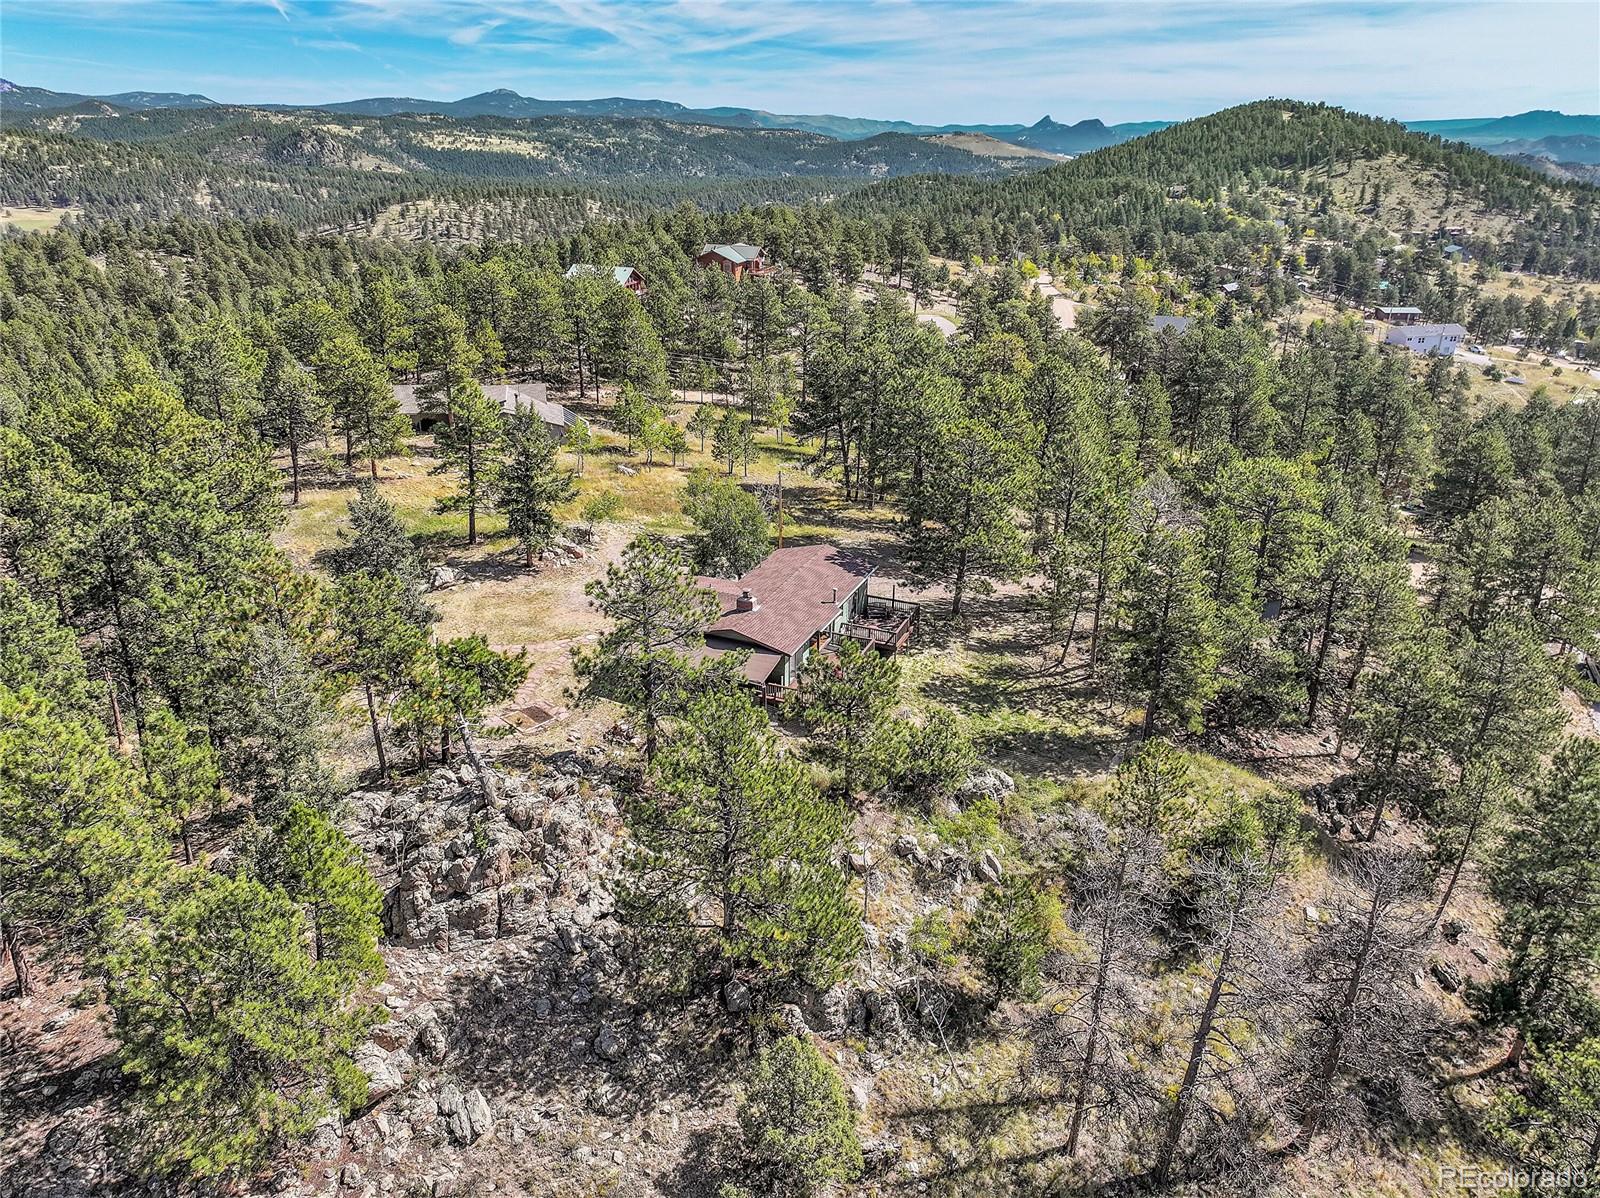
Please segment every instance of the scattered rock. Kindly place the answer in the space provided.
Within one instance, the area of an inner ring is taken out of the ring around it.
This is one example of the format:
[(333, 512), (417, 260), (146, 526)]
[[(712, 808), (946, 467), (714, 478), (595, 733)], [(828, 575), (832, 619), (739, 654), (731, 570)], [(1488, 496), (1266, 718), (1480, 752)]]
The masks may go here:
[(869, 849), (865, 846), (858, 846), (858, 850), (849, 854), (849, 863), (851, 868), (855, 873), (864, 875), (870, 870), (873, 864), (873, 858)]
[(464, 1100), (466, 1113), (470, 1128), (471, 1140), (476, 1140), (491, 1133), (494, 1128), (494, 1118), (492, 1110), (486, 1098), (480, 1090), (472, 1089), (467, 1092)]
[(616, 467), (619, 474), (630, 477), (636, 476), (638, 471), (624, 464), (620, 464)]
[(1303, 909), (1303, 916), (1306, 923), (1316, 923), (1320, 921), (1320, 914), (1317, 907), (1310, 904), (1306, 904)]
[(981, 855), (975, 867), (975, 872), (980, 879), (991, 884), (998, 884), (1001, 880), (1003, 873), (999, 860), (992, 851), (986, 849)]
[(787, 1003), (780, 1006), (777, 1013), (777, 1019), (782, 1026), (786, 1034), (798, 1037), (804, 1037), (810, 1033), (803, 1013), (798, 1005), (791, 1003)]
[(368, 1089), (369, 1099), (375, 1102), (396, 1093), (404, 1084), (406, 1067), (409, 1063), (409, 1056), (402, 1051), (389, 1053), (376, 1043), (368, 1043), (356, 1051), (353, 1061), (368, 1078)]
[(595, 1053), (604, 1060), (613, 1062), (619, 1060), (624, 1054), (626, 1046), (621, 1037), (612, 1028), (608, 1026), (602, 1028), (595, 1040), (594, 1047)]
[(747, 1012), (751, 1005), (751, 996), (748, 986), (736, 979), (731, 979), (722, 987), (722, 1001), (725, 1009), (730, 1013), (737, 1014)]
[(859, 1078), (851, 1081), (848, 1086), (849, 1093), (852, 1104), (857, 1111), (864, 1110), (870, 1102), (875, 1084), (871, 1078)]
[(354, 1161), (344, 1165), (340, 1173), (340, 1182), (343, 1187), (351, 1189), (360, 1187), (363, 1181), (363, 1175), (360, 1165)]
[(1010, 775), (994, 767), (982, 767), (969, 775), (955, 792), (955, 798), (964, 806), (983, 799), (991, 799), (998, 802), (1010, 797), (1016, 790), (1015, 781)]
[(908, 833), (897, 836), (894, 846), (894, 851), (897, 856), (904, 858), (911, 858), (919, 852), (919, 846), (916, 838)]
[(1430, 964), (1430, 971), (1441, 989), (1449, 993), (1456, 993), (1461, 989), (1462, 983), (1461, 976), (1454, 966), (1447, 962), (1435, 961)]
[(460, 572), (452, 567), (440, 565), (433, 568), (430, 572), (429, 581), (430, 589), (435, 590), (446, 588), (455, 585), (460, 579)]

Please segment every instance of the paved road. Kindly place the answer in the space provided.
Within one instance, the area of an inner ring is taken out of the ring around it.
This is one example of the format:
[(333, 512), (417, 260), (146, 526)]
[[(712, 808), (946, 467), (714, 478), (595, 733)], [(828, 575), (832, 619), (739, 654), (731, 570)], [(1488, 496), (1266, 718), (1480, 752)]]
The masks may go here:
[(1064, 296), (1055, 286), (1048, 272), (1041, 272), (1037, 284), (1041, 293), (1050, 299), (1052, 310), (1058, 321), (1064, 329), (1074, 329), (1076, 322), (1078, 304)]

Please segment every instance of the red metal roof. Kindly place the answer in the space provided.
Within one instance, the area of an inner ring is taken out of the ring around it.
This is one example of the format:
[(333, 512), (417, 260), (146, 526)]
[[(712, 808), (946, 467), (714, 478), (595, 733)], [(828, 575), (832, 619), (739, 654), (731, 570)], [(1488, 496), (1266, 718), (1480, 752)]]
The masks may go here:
[[(832, 545), (820, 544), (776, 550), (737, 581), (703, 577), (697, 583), (717, 594), (721, 607), (720, 618), (707, 629), (707, 633), (743, 641), (787, 656), (796, 653), (812, 636), (832, 622), (851, 593), (874, 572), (866, 559)], [(738, 612), (737, 598), (748, 588), (757, 602), (755, 611)]]

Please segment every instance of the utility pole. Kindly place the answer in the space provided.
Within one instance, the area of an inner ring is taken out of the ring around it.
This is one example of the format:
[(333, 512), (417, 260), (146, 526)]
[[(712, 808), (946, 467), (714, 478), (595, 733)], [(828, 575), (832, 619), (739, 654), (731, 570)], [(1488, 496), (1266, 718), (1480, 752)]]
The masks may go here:
[(783, 545), (783, 472), (779, 469), (777, 477), (777, 525), (776, 536), (777, 548), (781, 549)]

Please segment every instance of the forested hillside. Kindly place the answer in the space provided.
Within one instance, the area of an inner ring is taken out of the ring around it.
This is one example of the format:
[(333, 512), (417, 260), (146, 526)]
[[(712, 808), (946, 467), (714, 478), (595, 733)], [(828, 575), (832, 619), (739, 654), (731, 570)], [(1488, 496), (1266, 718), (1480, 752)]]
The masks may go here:
[[(1483, 247), (1499, 264), (1600, 278), (1595, 231), (1600, 194), (1588, 187), (1559, 184), (1523, 166), (1406, 130), (1403, 126), (1322, 105), (1268, 100), (1189, 121), (1026, 177), (994, 182), (910, 179), (881, 184), (849, 199), (845, 211), (903, 214), (917, 221), (929, 247), (959, 255), (975, 226), (989, 225), (993, 242), (1027, 249), (1066, 242), (1090, 251), (1169, 258), (1185, 271), (1220, 261), (1242, 269), (1281, 258), (1286, 247), (1326, 227), (1334, 178), (1352, 163), (1391, 158), (1438, 199), (1459, 195), (1484, 216), (1503, 216), (1511, 227)], [(1355, 231), (1335, 242), (1355, 241)]]
[[(670, 204), (687, 195), (714, 206), (716, 187), (736, 183), (741, 202), (802, 199), (905, 173), (992, 174), (1031, 169), (1038, 159), (983, 156), (929, 139), (893, 134), (848, 142), (795, 131), (740, 129), (653, 120), (577, 117), (455, 119), (438, 116), (356, 117), (229, 108), (161, 109), (119, 114), (91, 107), (9, 119), (0, 142), (0, 197), (14, 205), (77, 205), (92, 217), (198, 215), (275, 216), (313, 227), (369, 219), (394, 202), (426, 196), (480, 196), (513, 192), (538, 198), (583, 183), (604, 203)], [(566, 230), (554, 220), (525, 230), (533, 236)]]

